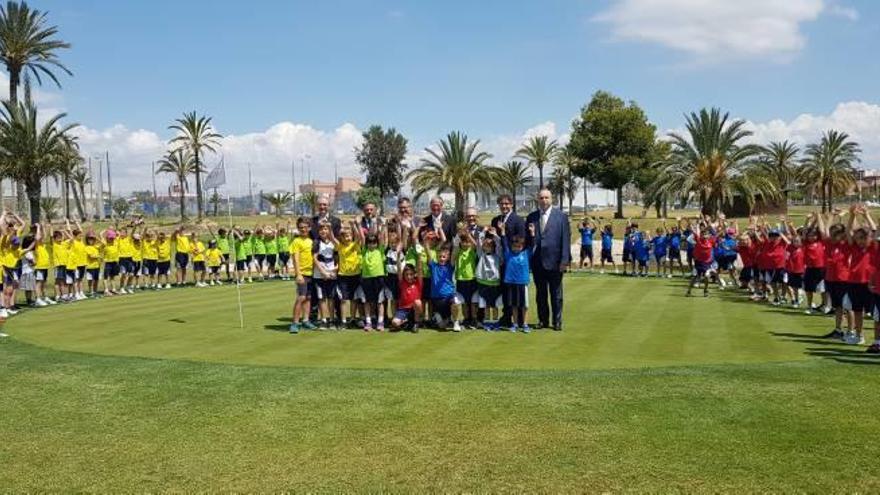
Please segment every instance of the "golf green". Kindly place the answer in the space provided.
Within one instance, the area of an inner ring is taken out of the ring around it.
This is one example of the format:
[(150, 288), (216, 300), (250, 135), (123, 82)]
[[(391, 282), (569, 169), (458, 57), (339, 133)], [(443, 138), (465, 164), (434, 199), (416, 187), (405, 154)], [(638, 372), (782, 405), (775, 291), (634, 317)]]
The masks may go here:
[(269, 282), (249, 284), (240, 289), (245, 327), (240, 328), (236, 289), (230, 286), (174, 289), (68, 304), (24, 313), (9, 320), (4, 330), (20, 341), (58, 350), (95, 354), (239, 364), (301, 367), (490, 370), (548, 370), (630, 368), (707, 364), (779, 362), (809, 359), (802, 344), (790, 336), (819, 334), (827, 329), (828, 319), (807, 316), (798, 311), (751, 303), (740, 293), (713, 291), (711, 297), (685, 297), (684, 280), (636, 279), (606, 275), (572, 275), (565, 280), (565, 331), (538, 331), (528, 334), (474, 330), (457, 333), (426, 330), (419, 333), (366, 333), (357, 330), (304, 332), (294, 336), (287, 333), (293, 290), (291, 282)]

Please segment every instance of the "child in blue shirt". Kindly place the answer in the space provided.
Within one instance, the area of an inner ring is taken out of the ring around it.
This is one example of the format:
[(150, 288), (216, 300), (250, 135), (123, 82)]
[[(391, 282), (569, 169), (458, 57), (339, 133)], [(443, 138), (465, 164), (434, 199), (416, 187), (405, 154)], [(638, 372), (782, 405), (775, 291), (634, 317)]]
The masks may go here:
[(656, 273), (657, 277), (662, 277), (667, 275), (667, 261), (666, 261), (668, 249), (668, 238), (664, 227), (658, 227), (655, 232), (655, 236), (651, 240), (651, 246), (656, 264)]
[(622, 256), (623, 274), (624, 276), (628, 274), (628, 270), (630, 263), (633, 263), (633, 273), (635, 273), (634, 263), (635, 263), (634, 259), (632, 256), (632, 241), (631, 237), (633, 229), (630, 223), (625, 227), (625, 231), (623, 237), (623, 252)]
[[(446, 238), (441, 228), (436, 233), (440, 240), (441, 246), (437, 253), (436, 260), (430, 259), (428, 263), (430, 275), (432, 306), (438, 327), (443, 327), (447, 319), (453, 319), (453, 332), (461, 332), (460, 311), (460, 306), (455, 296), (456, 290), (454, 279), (455, 268), (452, 256), (452, 248), (446, 242)], [(425, 250), (429, 249), (428, 241), (423, 241)]]
[(591, 269), (593, 265), (593, 237), (596, 229), (594, 224), (589, 219), (584, 219), (578, 229), (581, 236), (580, 263), (580, 268), (584, 268), (585, 264)]
[[(530, 329), (527, 320), (528, 298), (528, 287), (530, 280), (530, 260), (534, 250), (526, 248), (525, 239), (521, 236), (516, 236), (509, 240), (506, 234), (506, 230), (503, 223), (499, 225), (504, 251), (504, 262), (505, 306), (511, 308), (511, 322), (510, 331), (515, 333), (518, 329), (517, 324), (521, 326), (523, 333), (529, 333)], [(534, 237), (535, 229), (534, 224), (528, 224), (529, 234)]]
[(613, 240), (613, 232), (612, 225), (606, 224), (601, 234), (601, 255), (600, 253), (601, 268), (600, 273), (604, 273), (606, 262), (610, 263), (616, 274), (617, 268), (612, 256)]
[(647, 276), (647, 266), (649, 258), (649, 243), (645, 238), (645, 234), (638, 230), (638, 224), (632, 224), (633, 230), (631, 234), (632, 249), (634, 261), (633, 264), (633, 274), (636, 275), (636, 262), (638, 266), (638, 275), (643, 277)]
[(667, 234), (668, 238), (668, 248), (669, 270), (671, 276), (673, 267), (677, 261), (680, 270), (683, 276), (685, 275), (684, 268), (681, 257), (682, 238), (683, 240), (680, 224), (681, 220), (677, 218), (678, 224), (673, 226), (670, 232)]

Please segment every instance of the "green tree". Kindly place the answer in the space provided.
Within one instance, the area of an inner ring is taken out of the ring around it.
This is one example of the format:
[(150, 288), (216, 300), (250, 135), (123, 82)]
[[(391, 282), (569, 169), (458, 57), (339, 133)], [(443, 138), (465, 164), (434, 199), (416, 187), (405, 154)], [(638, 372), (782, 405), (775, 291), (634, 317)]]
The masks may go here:
[(649, 163), (637, 172), (633, 182), (642, 194), (644, 208), (654, 207), (658, 218), (666, 218), (669, 200), (674, 200), (674, 196), (669, 191), (660, 188), (661, 182), (661, 175), (665, 167), (671, 163), (672, 151), (670, 142), (663, 140), (657, 140)]
[(457, 131), (449, 133), (446, 138), (437, 143), (438, 151), (427, 147), (424, 151), (431, 157), (422, 159), (420, 166), (407, 173), (407, 179), (411, 181), (416, 200), (429, 191), (435, 190), (439, 193), (450, 191), (455, 194), (455, 208), (458, 216), (462, 217), (468, 201), (469, 193), (476, 191), (496, 191), (497, 187), (492, 169), (485, 164), (492, 157), (488, 153), (479, 150), (480, 140), (469, 142), (467, 136)]
[(513, 202), (514, 211), (516, 210), (517, 200), (517, 192), (530, 184), (532, 180), (530, 173), (530, 166), (520, 161), (513, 160), (507, 162), (500, 166), (494, 168), (495, 180), (498, 184), (500, 190), (511, 194)]
[[(72, 185), (74, 200), (81, 221), (85, 221), (86, 217), (85, 208), (85, 186), (91, 182), (88, 171), (81, 165), (74, 168), (70, 173), (70, 178)], [(78, 190), (80, 194), (76, 194)]]
[(752, 135), (744, 128), (745, 122), (741, 120), (729, 121), (729, 115), (714, 107), (710, 110), (703, 109), (698, 113), (691, 113), (687, 118), (688, 138), (674, 132), (670, 134), (672, 149), (670, 163), (662, 169), (658, 180), (662, 183), (659, 192), (663, 194), (675, 194), (683, 197), (692, 194), (698, 196), (703, 213), (715, 215), (724, 205), (731, 205), (735, 196), (742, 196), (751, 207), (757, 194), (767, 198), (775, 197), (778, 193), (775, 181), (760, 171), (757, 159), (761, 151), (759, 146), (742, 143), (744, 139)]
[(557, 152), (554, 158), (555, 167), (554, 170), (554, 177), (558, 177), (559, 184), (560, 206), (561, 208), (563, 196), (567, 200), (569, 216), (572, 214), (573, 203), (580, 185), (576, 172), (581, 163), (579, 158), (569, 147), (564, 147)]
[(515, 157), (527, 160), (529, 164), (533, 165), (538, 169), (539, 175), (539, 188), (544, 189), (544, 166), (552, 161), (557, 152), (560, 148), (556, 140), (549, 140), (548, 136), (534, 136), (529, 139), (527, 143), (520, 147), (517, 151)]
[(767, 146), (761, 148), (761, 154), (759, 162), (761, 170), (762, 170), (775, 181), (778, 189), (787, 203), (788, 193), (791, 188), (796, 177), (799, 164), (797, 157), (800, 151), (797, 145), (786, 140), (782, 142), (772, 142)]
[(819, 193), (821, 198), (823, 213), (832, 209), (834, 195), (843, 193), (855, 183), (855, 170), (854, 165), (860, 161), (859, 155), (861, 151), (858, 143), (850, 140), (848, 134), (835, 130), (825, 132), (818, 143), (811, 144), (806, 147), (802, 164), (799, 174), (799, 178), (807, 188)]
[[(222, 198), (216, 190), (209, 196), (208, 201), (212, 208), (214, 217), (218, 216), (219, 205), (221, 204)], [(291, 193), (291, 197), (293, 196)]]
[(598, 91), (593, 96), (589, 104), (582, 109), (579, 117), (573, 121), (571, 138), (568, 146), (580, 161), (575, 174), (607, 189), (615, 190), (617, 194), (617, 210), (614, 217), (623, 218), (623, 187), (633, 181), (637, 171), (649, 162), (655, 138), (655, 127), (649, 123), (646, 115), (635, 102), (626, 103), (621, 99), (607, 92)]
[(127, 217), (131, 210), (132, 205), (127, 199), (123, 198), (117, 198), (111, 203), (111, 208), (114, 214), (119, 218), (124, 219)]
[[(22, 74), (32, 74), (38, 83), (42, 85), (42, 77), (48, 77), (60, 88), (60, 83), (54, 71), (56, 69), (69, 75), (73, 75), (59, 60), (56, 53), (60, 50), (70, 48), (70, 44), (57, 39), (58, 28), (47, 24), (46, 12), (31, 9), (26, 2), (8, 1), (5, 7), (0, 6), (0, 59), (5, 65), (9, 74), (9, 100), (14, 104), (18, 104), (18, 89), (22, 81)], [(27, 205), (25, 201), (25, 185), (21, 183), (17, 184), (18, 211), (25, 211)]]
[(82, 166), (84, 160), (80, 154), (77, 141), (70, 135), (59, 155), (59, 168), (57, 176), (61, 183), (62, 187), (63, 207), (64, 216), (67, 220), (71, 218), (70, 198), (71, 190), (75, 198), (77, 194), (76, 188), (72, 187), (72, 182), (71, 175), (76, 168)]
[(201, 174), (204, 170), (202, 160), (206, 151), (215, 152), (219, 147), (222, 136), (214, 131), (211, 121), (212, 117), (200, 116), (194, 111), (175, 120), (176, 124), (170, 125), (169, 129), (177, 131), (178, 135), (170, 141), (170, 144), (187, 149), (191, 154), (194, 162), (197, 203), (197, 219), (202, 220), (204, 213), (202, 191)]
[(30, 215), (31, 223), (38, 223), (40, 219), (40, 198), (44, 179), (55, 176), (61, 168), (70, 130), (77, 124), (60, 125), (66, 114), (55, 115), (44, 122), (38, 117), (37, 110), (28, 99), (24, 103), (14, 103), (6, 100), (0, 113), (0, 165), (4, 175), (24, 184), (25, 190), (30, 207)]
[(262, 196), (265, 201), (270, 205), (277, 217), (281, 217), (284, 209), (293, 199), (293, 194), (285, 192), (284, 193), (264, 194)]
[(362, 188), (356, 193), (355, 202), (358, 208), (362, 209), (366, 204), (371, 203), (375, 205), (378, 205), (382, 199), (380, 188), (368, 186)]
[(170, 174), (178, 181), (179, 189), (179, 199), (180, 217), (181, 221), (186, 221), (186, 215), (185, 194), (188, 189), (188, 175), (195, 174), (198, 168), (192, 154), (186, 149), (179, 148), (170, 152), (164, 157), (158, 161), (157, 174), (162, 173)]
[(377, 204), (384, 209), (384, 199), (391, 194), (398, 194), (402, 183), (407, 166), (404, 161), (407, 151), (407, 139), (400, 134), (393, 128), (384, 131), (381, 126), (373, 125), (363, 135), (363, 144), (355, 150), (355, 158), (366, 178), (365, 186), (378, 188), (380, 195), (380, 200)]
[(46, 196), (48, 197), (42, 197), (40, 201), (40, 208), (42, 211), (43, 216), (47, 222), (53, 222), (57, 217), (57, 213), (58, 207), (60, 203), (59, 198)]
[(301, 209), (305, 209), (310, 213), (308, 214), (314, 215), (316, 210), (317, 205), (318, 195), (315, 191), (308, 191), (300, 194), (298, 201), (301, 205)]

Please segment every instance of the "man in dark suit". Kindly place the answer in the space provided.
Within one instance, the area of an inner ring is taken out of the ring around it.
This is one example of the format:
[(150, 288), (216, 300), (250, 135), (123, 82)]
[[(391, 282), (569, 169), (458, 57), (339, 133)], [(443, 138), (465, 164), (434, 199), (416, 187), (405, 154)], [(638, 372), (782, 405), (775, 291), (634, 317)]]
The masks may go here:
[[(552, 195), (548, 189), (542, 189), (537, 195), (538, 210), (529, 214), (526, 220), (527, 225), (532, 226), (526, 237), (528, 246), (534, 250), (532, 261), (532, 269), (536, 290), (536, 299), (539, 322), (537, 328), (547, 328), (550, 322), (550, 308), (552, 308), (552, 320), (553, 330), (562, 331), (563, 290), (562, 283), (563, 275), (571, 262), (571, 237), (569, 219), (565, 213), (552, 206)], [(548, 308), (548, 294), (550, 303)]]
[[(491, 219), (491, 226), (499, 231), (502, 223), (505, 227), (506, 235), (511, 239), (518, 236), (526, 238), (526, 230), (525, 221), (515, 213), (513, 201), (511, 196), (507, 194), (501, 194), (496, 201), (501, 214)], [(506, 327), (510, 325), (511, 310), (506, 304), (503, 308), (502, 315), (499, 324)], [(503, 264), (502, 267), (502, 293), (504, 293), (503, 274)]]
[(455, 236), (456, 232), (456, 219), (452, 215), (446, 214), (443, 210), (443, 198), (436, 196), (430, 200), (430, 207), (431, 213), (422, 219), (424, 224), (433, 229), (442, 229), (448, 241), (451, 242)]
[(318, 240), (318, 231), (319, 223), (326, 222), (330, 223), (333, 234), (338, 237), (340, 235), (341, 225), (340, 219), (332, 215), (329, 211), (330, 202), (329, 201), (329, 196), (325, 194), (321, 194), (318, 198), (316, 203), (318, 214), (312, 217), (312, 223), (310, 233), (311, 238), (314, 240)]

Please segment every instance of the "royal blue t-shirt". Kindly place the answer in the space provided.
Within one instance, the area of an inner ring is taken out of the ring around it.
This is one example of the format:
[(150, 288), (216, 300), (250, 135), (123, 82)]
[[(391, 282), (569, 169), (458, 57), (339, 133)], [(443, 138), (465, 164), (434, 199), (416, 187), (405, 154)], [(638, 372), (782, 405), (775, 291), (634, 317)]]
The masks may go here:
[(737, 255), (737, 240), (731, 236), (725, 235), (721, 242), (719, 243), (722, 249), (722, 255), (732, 257)]
[(608, 250), (612, 249), (613, 243), (613, 234), (608, 232), (601, 232), (601, 245), (603, 250), (607, 249)]
[(455, 293), (454, 274), (454, 266), (450, 263), (441, 265), (432, 260), (429, 264), (431, 275), (431, 297), (437, 299), (444, 299), (452, 297)]
[[(693, 233), (691, 229), (685, 229), (682, 233), (685, 239), (686, 239), (690, 239)], [(694, 243), (693, 243), (689, 240), (688, 240), (687, 245), (687, 252), (692, 253), (694, 247)]]
[(581, 235), (581, 244), (585, 246), (591, 246), (593, 241), (594, 229), (589, 227), (580, 227), (579, 231)]
[(505, 242), (504, 251), (505, 258), (504, 273), (504, 282), (507, 284), (528, 285), (530, 280), (530, 257), (533, 252), (529, 249), (524, 249), (517, 253), (514, 253)]
[(668, 235), (668, 244), (671, 249), (676, 250), (680, 250), (681, 244), (681, 232), (675, 232)]
[(632, 234), (632, 246), (633, 252), (638, 260), (647, 260), (649, 253), (649, 246), (648, 242), (644, 238), (644, 234), (638, 231)]
[(629, 234), (624, 234), (623, 239), (623, 252), (628, 253), (632, 252), (633, 248), (632, 241), (633, 243), (633, 237), (631, 233)]
[(654, 253), (656, 257), (661, 257), (666, 256), (667, 252), (667, 237), (664, 235), (660, 236), (654, 237), (651, 241)]

